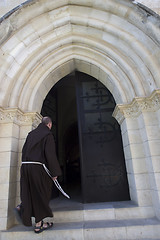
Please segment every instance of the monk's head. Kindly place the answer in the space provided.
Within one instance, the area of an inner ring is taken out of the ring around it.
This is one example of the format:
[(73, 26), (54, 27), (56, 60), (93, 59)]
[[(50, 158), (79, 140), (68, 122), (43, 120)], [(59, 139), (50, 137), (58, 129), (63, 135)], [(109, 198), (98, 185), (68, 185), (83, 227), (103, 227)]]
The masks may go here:
[(42, 118), (42, 123), (44, 123), (50, 130), (52, 127), (52, 121), (50, 117), (46, 116)]

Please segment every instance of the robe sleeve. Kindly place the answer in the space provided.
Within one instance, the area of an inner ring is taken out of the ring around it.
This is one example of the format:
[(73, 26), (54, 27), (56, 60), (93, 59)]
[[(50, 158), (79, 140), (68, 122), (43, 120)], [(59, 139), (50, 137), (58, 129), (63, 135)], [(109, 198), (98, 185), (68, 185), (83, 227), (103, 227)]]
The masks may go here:
[(47, 137), (45, 144), (45, 151), (46, 165), (50, 172), (52, 176), (53, 177), (62, 175), (62, 173), (59, 163), (57, 159), (55, 144), (54, 138), (53, 138), (52, 134), (49, 134)]

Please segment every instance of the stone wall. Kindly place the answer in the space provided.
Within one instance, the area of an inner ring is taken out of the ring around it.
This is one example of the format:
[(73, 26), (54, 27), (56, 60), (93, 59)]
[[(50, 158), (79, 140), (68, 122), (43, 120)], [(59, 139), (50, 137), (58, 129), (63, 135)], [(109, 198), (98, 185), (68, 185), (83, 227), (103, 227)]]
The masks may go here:
[[(24, 2), (26, 1), (23, 0), (1, 0), (0, 3), (0, 17), (1, 17), (11, 10), (19, 5)], [(138, 2), (146, 6), (154, 11), (159, 14), (160, 14), (160, 1), (158, 0), (139, 0), (135, 1)]]
[[(11, 110), (0, 108), (0, 167), (0, 192), (1, 190), (0, 201), (1, 205), (0, 210), (1, 215), (0, 222), (0, 229), (8, 228), (13, 225), (14, 221), (13, 210), (16, 205), (20, 202), (19, 183), (19, 179), (21, 160), (21, 154), (22, 146), (29, 131), (37, 126), (41, 119), (41, 116), (35, 113), (29, 113), (25, 114), (18, 109), (13, 109)], [(9, 216), (7, 221), (7, 215)]]
[(0, 213), (0, 228), (4, 229), (12, 225), (14, 217), (11, 211), (18, 198), (17, 185), (18, 190), (19, 175), (15, 175), (19, 169), (18, 163), (22, 144), (27, 133), (31, 129), (35, 116), (40, 120), (40, 110), (46, 95), (53, 86), (62, 78), (75, 70), (89, 74), (103, 83), (110, 91), (114, 97), (117, 105), (114, 115), (121, 125), (123, 141), (131, 199), (138, 204), (145, 216), (150, 216), (150, 210), (160, 218), (160, 212), (159, 183), (160, 173), (158, 165), (160, 153), (159, 148), (160, 141), (159, 124), (160, 120), (159, 115), (160, 63), (160, 33), (159, 24), (160, 18), (128, 0), (95, 0), (91, 1), (79, 0), (40, 0), (24, 5), (12, 14), (4, 18), (0, 25), (0, 104), (1, 108), (0, 117), (0, 154), (1, 174), (7, 176), (0, 178), (1, 206)]

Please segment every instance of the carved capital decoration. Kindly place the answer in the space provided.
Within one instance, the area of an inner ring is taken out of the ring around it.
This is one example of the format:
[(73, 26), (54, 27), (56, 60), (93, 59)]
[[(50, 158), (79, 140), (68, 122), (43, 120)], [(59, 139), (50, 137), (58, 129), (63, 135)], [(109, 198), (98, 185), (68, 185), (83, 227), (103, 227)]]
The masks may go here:
[(19, 125), (31, 125), (35, 128), (41, 121), (41, 115), (39, 113), (31, 112), (25, 112), (25, 113), (21, 111), (21, 110), (17, 108), (11, 109), (5, 109), (0, 107), (0, 123), (15, 123)]
[(113, 113), (113, 117), (116, 118), (120, 125), (122, 123), (125, 118), (137, 118), (141, 113), (146, 112), (154, 112), (160, 109), (160, 90), (155, 90), (151, 95), (150, 97), (141, 97), (143, 98), (138, 97), (134, 98), (132, 102), (129, 104), (118, 104), (115, 109)]

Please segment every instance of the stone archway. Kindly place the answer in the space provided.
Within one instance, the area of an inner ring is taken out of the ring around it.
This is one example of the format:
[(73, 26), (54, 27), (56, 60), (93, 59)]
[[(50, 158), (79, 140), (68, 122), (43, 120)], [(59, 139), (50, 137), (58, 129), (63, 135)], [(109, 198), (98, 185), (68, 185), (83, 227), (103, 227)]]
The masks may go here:
[[(156, 166), (159, 159), (158, 145), (160, 141), (159, 124), (159, 98), (160, 78), (159, 57), (160, 52), (159, 43), (160, 36), (159, 23), (160, 19), (129, 1), (89, 1), (76, 0), (48, 1), (38, 0), (24, 3), (1, 22), (0, 29), (0, 52), (1, 56), (0, 81), (1, 130), (0, 134), (1, 148), (1, 173), (6, 173), (6, 179), (1, 181), (2, 202), (4, 214), (0, 220), (3, 224), (2, 230), (13, 224), (13, 216), (10, 210), (14, 205), (19, 195), (14, 193), (18, 182), (16, 176), (18, 163), (17, 159), (20, 154), (21, 145), (25, 138), (27, 132), (31, 127), (35, 119), (40, 120), (39, 112), (43, 101), (47, 93), (55, 83), (75, 69), (88, 74), (98, 79), (108, 88), (115, 98), (117, 105), (114, 116), (118, 119), (121, 124), (128, 175), (130, 186), (131, 198), (147, 212), (144, 206), (149, 208), (152, 216), (154, 207), (157, 216), (159, 216), (159, 190), (158, 181), (160, 169)], [(156, 130), (156, 137), (152, 136), (151, 129)], [(6, 166), (3, 161), (4, 157), (9, 160)], [(7, 186), (7, 192), (3, 191)], [(154, 115), (154, 125), (152, 122)]]

